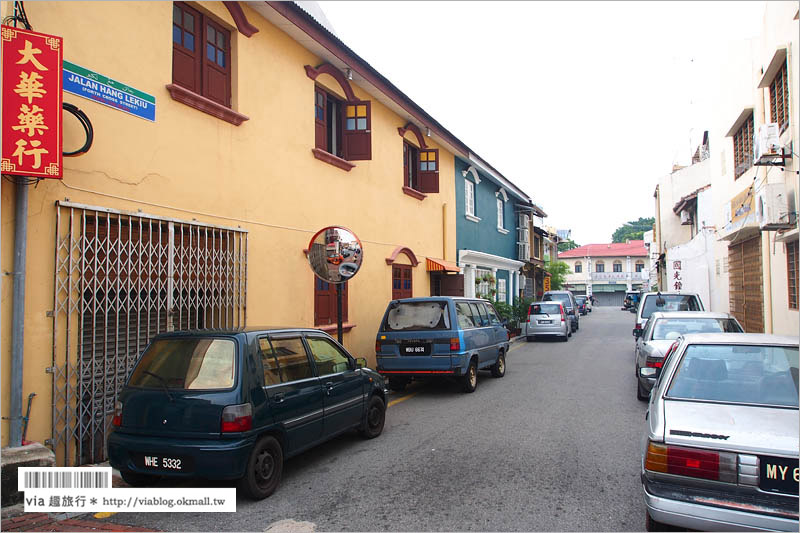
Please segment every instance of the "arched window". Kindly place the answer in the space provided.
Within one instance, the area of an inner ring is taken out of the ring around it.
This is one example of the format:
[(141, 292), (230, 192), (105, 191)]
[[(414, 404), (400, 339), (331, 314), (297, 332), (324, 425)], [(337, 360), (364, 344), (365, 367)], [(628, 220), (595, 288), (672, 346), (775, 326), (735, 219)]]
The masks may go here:
[(638, 272), (643, 272), (645, 266), (643, 261), (639, 260), (635, 262), (635, 271)]
[(603, 261), (597, 261), (595, 264), (597, 273), (603, 273), (604, 271), (604, 265)]
[(613, 272), (622, 272), (622, 262), (619, 260), (615, 260), (613, 263)]
[(582, 271), (582, 263), (579, 261), (577, 261), (574, 266), (574, 272), (577, 273), (581, 273)]

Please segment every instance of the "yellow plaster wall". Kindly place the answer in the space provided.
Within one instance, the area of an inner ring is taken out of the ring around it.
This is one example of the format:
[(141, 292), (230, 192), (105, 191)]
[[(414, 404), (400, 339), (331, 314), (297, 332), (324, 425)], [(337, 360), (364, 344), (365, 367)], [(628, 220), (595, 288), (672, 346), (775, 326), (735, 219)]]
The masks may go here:
[[(51, 435), (51, 378), (44, 370), (52, 360), (52, 320), (45, 313), (53, 308), (55, 201), (67, 198), (72, 202), (246, 229), (249, 233), (247, 305), (248, 324), (313, 325), (313, 276), (302, 251), (315, 231), (327, 225), (344, 225), (356, 233), (364, 244), (364, 265), (349, 287), (349, 321), (357, 325), (343, 339), (349, 351), (374, 363), (374, 336), (391, 292), (391, 267), (384, 261), (398, 245), (410, 248), (420, 261), (413, 274), (413, 296), (429, 296), (429, 277), (425, 269), (425, 256), (455, 261), (455, 221), (452, 215), (443, 221), (443, 203), (454, 214), (454, 155), (427, 138), (432, 148), (440, 148), (440, 192), (420, 201), (402, 193), (402, 140), (397, 131), (406, 121), (353, 84), (357, 98), (372, 100), (372, 161), (357, 161), (350, 173), (314, 159), (313, 83), (302, 66), (322, 61), (245, 5), (246, 16), (260, 31), (249, 39), (235, 31), (235, 24), (221, 2), (192, 4), (212, 14), (232, 30), (233, 108), (251, 119), (237, 127), (172, 100), (164, 85), (171, 83), (172, 42), (171, 37), (172, 5), (167, 2), (28, 2), (25, 7), (34, 30), (64, 37), (64, 58), (157, 97), (155, 124), (65, 92), (64, 99), (86, 111), (94, 126), (94, 145), (86, 156), (64, 159), (64, 182), (50, 180), (30, 189), (23, 396), (36, 392), (28, 434), (30, 440), (42, 441)], [(2, 277), (2, 416), (9, 416), (11, 279)], [(2, 181), (2, 271), (13, 270), (14, 186)], [(82, 130), (68, 117), (64, 135), (67, 150), (82, 144)], [(318, 81), (334, 92), (343, 93), (332, 78), (322, 75)], [(3, 446), (7, 444), (8, 422), (2, 421)]]

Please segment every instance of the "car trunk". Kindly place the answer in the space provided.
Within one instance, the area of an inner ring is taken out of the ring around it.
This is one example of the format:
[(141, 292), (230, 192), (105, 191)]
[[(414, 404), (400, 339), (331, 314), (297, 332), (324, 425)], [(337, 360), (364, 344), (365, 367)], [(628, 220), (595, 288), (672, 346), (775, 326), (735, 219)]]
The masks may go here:
[(665, 420), (665, 443), (669, 444), (702, 447), (761, 455), (798, 456), (798, 434), (800, 427), (797, 408), (779, 408), (717, 403), (708, 403), (679, 400), (665, 400), (664, 412)]
[(675, 341), (673, 340), (652, 340), (646, 342), (645, 348), (645, 352), (646, 356), (656, 358), (663, 358), (670, 347)]

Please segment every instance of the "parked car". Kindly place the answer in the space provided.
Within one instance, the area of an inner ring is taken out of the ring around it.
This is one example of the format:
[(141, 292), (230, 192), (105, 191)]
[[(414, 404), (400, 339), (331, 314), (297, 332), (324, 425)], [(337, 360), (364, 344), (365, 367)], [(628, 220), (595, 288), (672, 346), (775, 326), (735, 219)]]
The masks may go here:
[(717, 332), (740, 333), (744, 330), (734, 316), (730, 314), (699, 311), (690, 312), (657, 312), (652, 314), (644, 330), (634, 329), (632, 334), (636, 337), (635, 356), (635, 370), (637, 378), (637, 399), (642, 400), (647, 400), (655, 378), (640, 378), (639, 369), (645, 367), (660, 368), (663, 364), (664, 358), (670, 348), (681, 335), (693, 333), (710, 333)]
[(587, 311), (590, 313), (592, 312), (593, 304), (593, 299), (591, 296), (587, 296), (586, 299), (586, 303), (585, 303)]
[(635, 329), (644, 329), (648, 318), (655, 312), (686, 311), (705, 311), (704, 307), (699, 295), (692, 293), (681, 293), (673, 292), (669, 293), (653, 292), (642, 294), (638, 306), (632, 307), (630, 311), (636, 313)]
[(587, 298), (584, 296), (575, 296), (578, 311), (579, 311), (580, 315), (584, 316), (588, 314), (587, 305)]
[(563, 304), (559, 301), (533, 302), (529, 306), (527, 319), (525, 323), (525, 331), (526, 341), (530, 342), (537, 336), (559, 336), (565, 343), (572, 334), (571, 325), (571, 321), (567, 319), (567, 315)]
[(572, 291), (560, 290), (558, 291), (548, 291), (544, 293), (542, 300), (545, 301), (560, 301), (564, 305), (566, 312), (570, 319), (572, 332), (578, 331), (579, 327), (579, 313), (577, 309), (577, 303), (573, 294)]
[(376, 340), (377, 371), (389, 378), (389, 388), (396, 391), (403, 390), (410, 381), (434, 375), (453, 377), (461, 381), (465, 393), (476, 390), (478, 369), (490, 369), (494, 377), (503, 377), (506, 370), (506, 357), (509, 347), (509, 332), (502, 323), (494, 307), (487, 300), (458, 297), (427, 297), (395, 300), (389, 303), (381, 323)]
[(354, 359), (343, 347), (321, 330), (295, 328), (269, 329), (246, 328), (238, 330), (177, 332), (158, 335), (145, 350), (119, 395), (108, 441), (109, 462), (131, 486), (146, 486), (161, 477), (223, 479), (237, 480), (245, 495), (259, 500), (273, 493), (281, 479), (283, 460), (349, 430), (358, 429), (366, 439), (379, 436), (384, 426), (386, 401), (383, 377), (366, 367), (366, 359)]
[(641, 298), (641, 291), (626, 291), (622, 309), (624, 310), (637, 307)]
[(646, 509), (646, 529), (663, 530), (664, 524), (703, 531), (766, 530), (798, 531), (798, 436), (800, 429), (798, 410), (798, 338), (746, 333), (709, 333), (683, 335), (661, 369), (645, 367), (639, 370), (643, 377), (658, 376), (649, 404), (641, 461), (641, 478)]

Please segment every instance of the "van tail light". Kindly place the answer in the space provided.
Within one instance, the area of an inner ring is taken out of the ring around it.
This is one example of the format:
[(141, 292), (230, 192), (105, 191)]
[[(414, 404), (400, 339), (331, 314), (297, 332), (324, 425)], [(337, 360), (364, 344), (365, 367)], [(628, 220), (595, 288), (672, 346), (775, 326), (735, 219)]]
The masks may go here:
[(662, 368), (663, 366), (663, 360), (654, 360), (648, 359), (646, 362), (646, 367), (657, 368)]
[(450, 341), (450, 351), (453, 352), (457, 352), (461, 350), (460, 342), (460, 338), (451, 338)]
[(642, 329), (642, 325), (641, 324), (637, 322), (634, 327), (634, 329), (640, 330)]
[(250, 403), (226, 406), (222, 412), (221, 432), (224, 433), (246, 431), (252, 429), (252, 408)]
[(527, 322), (530, 323), (531, 311), (532, 306), (529, 306), (527, 314)]
[(115, 427), (121, 427), (122, 423), (122, 415), (123, 403), (120, 401), (116, 401), (115, 406), (114, 415), (112, 419), (112, 425)]
[(381, 349), (381, 344), (379, 340), (376, 340), (375, 345), (375, 350), (376, 354), (380, 353)]
[(561, 321), (562, 323), (566, 322), (566, 317), (565, 312), (563, 306), (560, 306)]
[(676, 475), (734, 483), (737, 478), (737, 461), (736, 454), (686, 447), (674, 446), (648, 442), (648, 446), (645, 461), (645, 469), (649, 471), (666, 473)]

